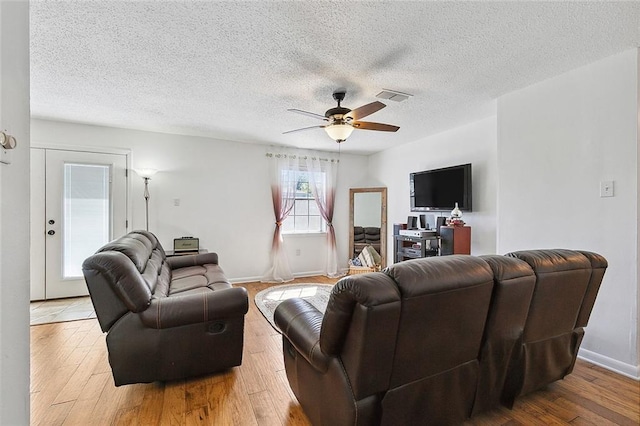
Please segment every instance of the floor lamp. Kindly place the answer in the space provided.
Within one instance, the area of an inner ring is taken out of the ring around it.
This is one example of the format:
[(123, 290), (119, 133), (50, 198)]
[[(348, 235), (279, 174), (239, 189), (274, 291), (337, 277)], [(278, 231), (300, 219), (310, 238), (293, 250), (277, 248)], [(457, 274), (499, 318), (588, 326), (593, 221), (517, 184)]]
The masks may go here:
[(149, 201), (150, 195), (148, 187), (148, 183), (152, 176), (156, 174), (158, 170), (152, 169), (135, 169), (136, 173), (143, 178), (145, 187), (144, 192), (145, 204), (145, 208), (146, 230), (149, 231)]

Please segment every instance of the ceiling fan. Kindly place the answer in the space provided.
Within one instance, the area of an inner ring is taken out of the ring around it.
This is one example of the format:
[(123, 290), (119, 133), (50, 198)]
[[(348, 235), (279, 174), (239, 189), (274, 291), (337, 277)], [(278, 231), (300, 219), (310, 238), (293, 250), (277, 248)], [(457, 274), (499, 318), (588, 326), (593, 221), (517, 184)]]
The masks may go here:
[(367, 104), (353, 110), (341, 106), (341, 102), (345, 99), (346, 91), (337, 91), (333, 93), (333, 98), (337, 101), (338, 106), (327, 110), (324, 115), (318, 114), (297, 109), (287, 109), (289, 111), (313, 117), (325, 121), (325, 124), (313, 126), (287, 131), (282, 134), (285, 134), (317, 128), (324, 128), (328, 135), (338, 143), (344, 142), (351, 134), (354, 129), (372, 130), (379, 131), (394, 132), (398, 130), (398, 126), (380, 123), (361, 121), (359, 120), (378, 111), (387, 105), (377, 101)]

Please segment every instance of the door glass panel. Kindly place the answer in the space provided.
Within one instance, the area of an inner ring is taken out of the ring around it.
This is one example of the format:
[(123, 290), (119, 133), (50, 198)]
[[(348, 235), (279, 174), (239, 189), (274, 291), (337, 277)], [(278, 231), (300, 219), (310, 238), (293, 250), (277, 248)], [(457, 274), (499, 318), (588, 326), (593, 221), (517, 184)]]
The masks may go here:
[(106, 165), (74, 164), (64, 164), (63, 243), (63, 278), (74, 278), (82, 276), (82, 264), (85, 259), (95, 253), (96, 250), (109, 241), (110, 232), (110, 166)]

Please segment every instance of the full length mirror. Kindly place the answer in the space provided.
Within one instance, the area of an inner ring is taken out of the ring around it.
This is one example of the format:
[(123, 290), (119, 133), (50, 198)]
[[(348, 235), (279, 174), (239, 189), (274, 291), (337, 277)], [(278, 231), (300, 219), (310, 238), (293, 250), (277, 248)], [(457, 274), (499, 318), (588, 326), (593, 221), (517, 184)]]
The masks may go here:
[(376, 187), (372, 188), (350, 188), (350, 215), (349, 238), (349, 248), (350, 258), (355, 258), (359, 256), (365, 246), (371, 245), (381, 257), (380, 263), (380, 267), (385, 267), (387, 263), (386, 245), (387, 235), (387, 188), (383, 187)]

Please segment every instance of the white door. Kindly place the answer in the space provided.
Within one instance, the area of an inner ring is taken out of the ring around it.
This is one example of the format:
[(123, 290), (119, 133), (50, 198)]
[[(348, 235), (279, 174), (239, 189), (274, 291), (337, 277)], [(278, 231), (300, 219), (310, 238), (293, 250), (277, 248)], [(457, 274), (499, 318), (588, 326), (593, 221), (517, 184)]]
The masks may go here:
[[(44, 294), (39, 296), (40, 291), (33, 291), (38, 282), (32, 283), (32, 299), (42, 298), (49, 299), (87, 295), (88, 291), (82, 273), (82, 262), (100, 247), (115, 238), (127, 232), (126, 208), (127, 196), (126, 155), (46, 149), (34, 151), (45, 151), (35, 155), (32, 164), (32, 178), (36, 187), (38, 177), (44, 177), (44, 211), (39, 213), (37, 207), (32, 209), (42, 222), (32, 227), (36, 250), (39, 233), (44, 240), (41, 256), (44, 260), (44, 273), (32, 273), (32, 278), (44, 277)], [(38, 269), (38, 253), (32, 251), (32, 263)], [(44, 172), (37, 165), (39, 158), (43, 158)], [(32, 187), (32, 192), (36, 198), (39, 192)]]

